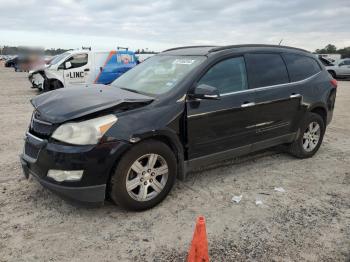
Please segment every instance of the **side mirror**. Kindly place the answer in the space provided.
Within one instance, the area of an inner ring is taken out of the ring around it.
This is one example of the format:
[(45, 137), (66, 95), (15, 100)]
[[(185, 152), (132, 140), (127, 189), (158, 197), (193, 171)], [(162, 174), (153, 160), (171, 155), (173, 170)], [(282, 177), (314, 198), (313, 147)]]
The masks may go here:
[(72, 67), (71, 62), (67, 61), (69, 62), (65, 62), (65, 69), (68, 69)]
[(218, 89), (215, 87), (203, 84), (199, 84), (195, 89), (193, 94), (190, 94), (191, 99), (192, 98), (199, 99), (203, 99), (216, 100), (220, 99), (220, 95)]

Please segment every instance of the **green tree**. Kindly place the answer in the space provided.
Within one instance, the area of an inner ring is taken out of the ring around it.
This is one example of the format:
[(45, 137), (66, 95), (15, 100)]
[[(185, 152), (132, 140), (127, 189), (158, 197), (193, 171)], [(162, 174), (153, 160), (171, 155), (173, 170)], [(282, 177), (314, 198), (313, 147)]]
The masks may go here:
[(335, 45), (329, 44), (324, 48), (322, 49), (316, 49), (316, 53), (321, 54), (328, 54), (337, 53), (337, 49)]
[(350, 47), (346, 47), (339, 49), (337, 49), (335, 45), (331, 44), (328, 44), (327, 46), (321, 49), (317, 49), (316, 48), (315, 53), (320, 54), (335, 54), (333, 53), (341, 54), (341, 57), (344, 58), (350, 58)]
[(325, 47), (325, 50), (329, 53), (336, 53), (337, 49), (335, 45), (329, 44)]

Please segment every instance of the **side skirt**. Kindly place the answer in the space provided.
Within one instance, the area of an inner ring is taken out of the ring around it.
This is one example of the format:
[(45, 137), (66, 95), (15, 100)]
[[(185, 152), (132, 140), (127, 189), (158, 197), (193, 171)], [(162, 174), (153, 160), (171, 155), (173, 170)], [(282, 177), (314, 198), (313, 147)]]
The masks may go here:
[(191, 171), (197, 168), (210, 165), (221, 161), (248, 154), (257, 151), (279, 145), (281, 144), (293, 142), (297, 136), (297, 132), (265, 140), (259, 142), (244, 146), (216, 153), (185, 161), (185, 172), (186, 174)]

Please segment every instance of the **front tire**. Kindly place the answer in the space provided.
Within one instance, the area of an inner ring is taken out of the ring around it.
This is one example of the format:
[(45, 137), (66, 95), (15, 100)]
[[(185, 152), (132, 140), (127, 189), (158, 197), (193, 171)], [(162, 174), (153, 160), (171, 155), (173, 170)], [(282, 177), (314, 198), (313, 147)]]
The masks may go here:
[(301, 125), (300, 129), (300, 133), (298, 137), (289, 147), (289, 152), (294, 156), (298, 158), (308, 158), (313, 156), (318, 150), (322, 143), (325, 130), (325, 124), (323, 119), (320, 115), (313, 113), (307, 113)]
[(63, 84), (58, 80), (44, 80), (43, 85), (43, 91), (46, 92), (52, 91), (58, 89), (63, 88)]
[(162, 142), (154, 140), (148, 140), (135, 145), (121, 158), (114, 173), (111, 178), (110, 183), (110, 196), (113, 201), (126, 209), (137, 211), (145, 210), (153, 207), (162, 201), (170, 191), (174, 183), (176, 177), (177, 169), (176, 159), (174, 154), (170, 148)]

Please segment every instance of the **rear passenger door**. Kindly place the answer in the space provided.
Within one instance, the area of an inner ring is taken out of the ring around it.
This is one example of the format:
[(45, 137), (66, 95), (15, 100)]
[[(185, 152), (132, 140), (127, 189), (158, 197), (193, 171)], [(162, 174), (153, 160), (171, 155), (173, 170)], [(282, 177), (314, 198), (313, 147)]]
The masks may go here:
[[(266, 142), (266, 146), (270, 146), (283, 142), (295, 129), (296, 122), (300, 113), (301, 107), (301, 97), (297, 90), (289, 82), (289, 75), (284, 61), (282, 57), (279, 53), (250, 53), (245, 55), (247, 65), (250, 88), (255, 89), (256, 98), (255, 105), (257, 114), (255, 132), (256, 130), (255, 142)], [(253, 145), (253, 151), (260, 148), (262, 143)]]

